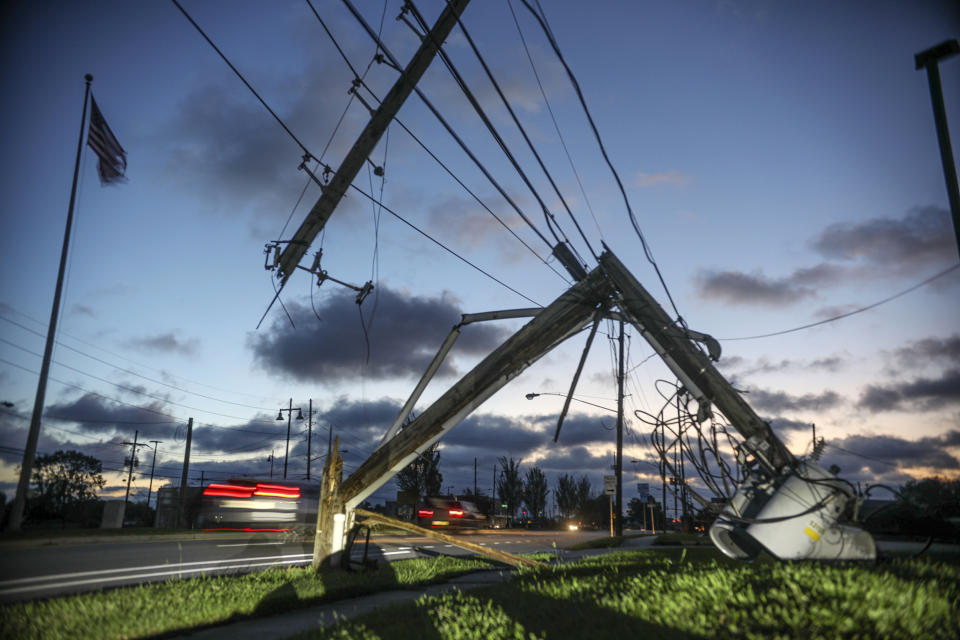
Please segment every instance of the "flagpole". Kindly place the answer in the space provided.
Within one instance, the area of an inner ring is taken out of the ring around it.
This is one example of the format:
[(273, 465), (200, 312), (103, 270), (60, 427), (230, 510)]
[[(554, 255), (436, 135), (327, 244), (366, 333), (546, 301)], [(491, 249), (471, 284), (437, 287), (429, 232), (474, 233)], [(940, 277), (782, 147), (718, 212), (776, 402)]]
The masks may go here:
[(36, 396), (16, 494), (7, 530), (18, 532), (21, 528), (24, 509), (38, 441), (45, 396), (46, 386), (55, 338), (55, 335), (72, 226), (80, 162), (85, 129), (87, 108), (93, 76), (86, 73), (85, 78), (86, 82), (79, 138), (77, 148), (74, 172), (65, 231), (53, 304)]

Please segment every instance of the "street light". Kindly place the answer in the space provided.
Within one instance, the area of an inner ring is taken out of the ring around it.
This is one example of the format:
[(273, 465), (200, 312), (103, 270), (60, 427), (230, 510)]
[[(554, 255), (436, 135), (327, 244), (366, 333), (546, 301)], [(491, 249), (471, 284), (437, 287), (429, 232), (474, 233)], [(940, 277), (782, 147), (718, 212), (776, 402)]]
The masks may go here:
[[(288, 412), (287, 420), (288, 424), (286, 442), (283, 479), (287, 479), (287, 471), (289, 450), (289, 446), (291, 426), (292, 410), (293, 412), (292, 401), (292, 397), (289, 402), (289, 406), (287, 409), (279, 408), (277, 420), (282, 422), (284, 410)], [(298, 407), (297, 409), (298, 413), (298, 420), (303, 421), (302, 409)]]
[[(619, 412), (615, 409), (614, 409), (583, 400), (571, 396), (571, 399), (589, 405), (617, 414)], [(525, 397), (529, 400), (531, 400), (542, 395), (551, 395), (561, 397), (568, 397), (564, 394), (552, 392), (540, 392), (538, 393), (527, 393)]]

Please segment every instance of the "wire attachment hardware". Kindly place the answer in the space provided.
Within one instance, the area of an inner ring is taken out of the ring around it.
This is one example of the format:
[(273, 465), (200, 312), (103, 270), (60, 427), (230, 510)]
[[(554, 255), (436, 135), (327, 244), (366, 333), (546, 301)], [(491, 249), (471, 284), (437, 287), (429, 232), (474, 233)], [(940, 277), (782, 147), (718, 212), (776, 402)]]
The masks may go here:
[(363, 303), (365, 299), (374, 288), (372, 281), (367, 281), (363, 286), (356, 286), (333, 277), (328, 274), (328, 272), (320, 267), (322, 255), (322, 248), (315, 253), (313, 264), (308, 268), (297, 264), (297, 268), (309, 272), (317, 277), (317, 287), (321, 286), (325, 281), (329, 280), (358, 293), (355, 300), (358, 305)]

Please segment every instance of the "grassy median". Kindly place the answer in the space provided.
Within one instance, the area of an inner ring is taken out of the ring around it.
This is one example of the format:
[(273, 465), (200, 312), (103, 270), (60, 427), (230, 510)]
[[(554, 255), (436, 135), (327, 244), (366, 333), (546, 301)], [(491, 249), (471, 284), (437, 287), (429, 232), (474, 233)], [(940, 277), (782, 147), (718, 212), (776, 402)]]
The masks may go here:
[(297, 640), (319, 640), (333, 638), (444, 640), (563, 638), (615, 639), (634, 638), (818, 638), (913, 639), (960, 638), (960, 567), (927, 559), (894, 560), (883, 564), (836, 564), (764, 562), (748, 565), (728, 561), (709, 549), (620, 552), (573, 563), (522, 572), (515, 580), (498, 586), (431, 597), (375, 612), (334, 627), (296, 635)]
[(213, 625), (300, 608), (332, 600), (348, 598), (391, 589), (415, 589), (473, 571), (495, 566), (484, 559), (443, 556), (431, 559), (413, 559), (381, 564), (377, 569), (361, 572), (326, 570), (316, 573), (309, 568), (274, 569), (239, 576), (213, 576), (140, 585), (33, 602), (13, 603), (0, 607), (0, 638), (35, 639), (137, 638)]

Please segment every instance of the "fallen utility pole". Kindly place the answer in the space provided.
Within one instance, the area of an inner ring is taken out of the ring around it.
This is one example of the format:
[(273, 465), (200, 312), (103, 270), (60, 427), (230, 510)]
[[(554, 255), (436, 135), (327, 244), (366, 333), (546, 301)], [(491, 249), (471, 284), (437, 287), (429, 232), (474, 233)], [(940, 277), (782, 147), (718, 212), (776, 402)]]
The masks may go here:
[(362, 524), (373, 523), (378, 523), (441, 541), (492, 559), (498, 562), (514, 566), (528, 566), (532, 567), (543, 566), (542, 562), (497, 550), (461, 539), (441, 532), (423, 528), (409, 522), (393, 518), (377, 513), (358, 508), (353, 511), (357, 517), (363, 519)]
[(380, 446), (343, 484), (343, 499), (348, 512), (359, 504), (516, 376), (559, 344), (585, 327), (593, 319), (595, 310), (609, 300), (612, 292), (602, 271), (598, 267), (537, 314), (533, 319), (471, 370), (436, 401), (392, 438)]
[(316, 236), (321, 231), (395, 116), (429, 66), (436, 55), (440, 45), (452, 30), (470, 0), (450, 0), (431, 31), (424, 39), (420, 47), (389, 92), (374, 112), (370, 120), (330, 181), (323, 188), (322, 194), (279, 257), (277, 277), (281, 279), (281, 288), (285, 285)]

